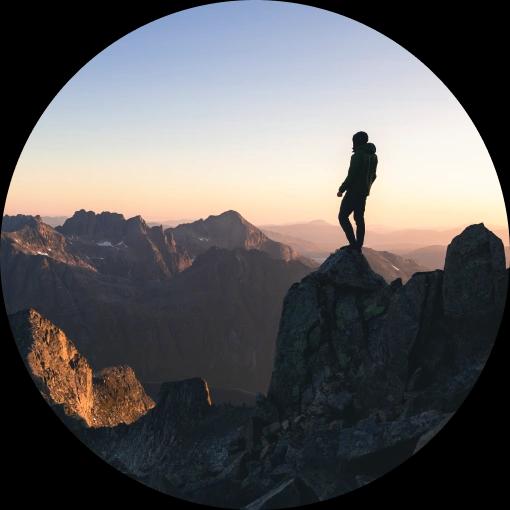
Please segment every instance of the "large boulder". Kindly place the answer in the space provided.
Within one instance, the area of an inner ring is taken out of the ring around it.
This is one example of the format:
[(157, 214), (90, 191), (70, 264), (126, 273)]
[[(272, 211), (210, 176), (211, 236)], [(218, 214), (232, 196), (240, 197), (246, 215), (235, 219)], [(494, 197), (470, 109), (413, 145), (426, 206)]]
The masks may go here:
[[(276, 403), (283, 416), (307, 408), (318, 398), (337, 406), (340, 401), (346, 406), (349, 398), (339, 381), (348, 377), (353, 364), (357, 369), (366, 361), (367, 333), (365, 322), (380, 315), (385, 309), (390, 288), (380, 276), (373, 272), (363, 255), (347, 250), (339, 250), (327, 259), (318, 270), (291, 287), (285, 297), (276, 345), (276, 354), (270, 388), (268, 394), (269, 398)], [(324, 392), (332, 393), (323, 397), (317, 394)], [(336, 379), (335, 390), (329, 383)], [(339, 390), (343, 395), (334, 395)]]
[(461, 234), (454, 238), (448, 247), (446, 255), (443, 294), (445, 314), (450, 317), (479, 318), (503, 309), (506, 298), (508, 285), (503, 242), (481, 223), (467, 227)]

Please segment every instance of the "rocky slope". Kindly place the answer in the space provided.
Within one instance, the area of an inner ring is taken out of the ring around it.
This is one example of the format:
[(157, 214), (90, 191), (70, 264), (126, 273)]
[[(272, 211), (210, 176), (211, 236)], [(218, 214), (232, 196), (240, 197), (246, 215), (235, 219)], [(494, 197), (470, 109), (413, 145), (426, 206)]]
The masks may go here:
[(72, 266), (95, 271), (96, 269), (92, 263), (75, 250), (67, 238), (48, 225), (43, 222), (40, 216), (19, 215), (13, 216), (5, 215), (2, 221), (2, 262), (17, 257), (26, 259), (31, 258), (35, 261), (41, 262), (44, 257), (50, 257), (59, 262)]
[(49, 403), (61, 405), (67, 415), (82, 419), (90, 427), (114, 426), (122, 423), (129, 424), (135, 421), (153, 407), (154, 403), (146, 394), (131, 368), (126, 366), (106, 368), (95, 376), (89, 364), (63, 332), (32, 308), (9, 316), (10, 325), (25, 364), (38, 388)]
[(284, 296), (291, 284), (301, 279), (310, 269), (298, 261), (286, 261), (273, 259), (263, 252), (254, 250), (212, 248), (195, 259), (192, 267), (175, 277), (169, 285), (163, 288), (153, 289), (142, 298), (156, 320), (149, 325), (145, 335), (155, 339), (164, 338), (166, 342), (158, 345), (158, 351), (151, 353), (152, 346), (146, 346), (146, 359), (139, 362), (138, 367), (143, 362), (143, 371), (157, 374), (159, 380), (182, 379), (196, 375), (203, 377), (213, 386), (223, 388), (238, 388), (250, 392), (267, 392), (273, 363), (275, 340)]
[(286, 295), (276, 345), (277, 350), (268, 396), (259, 395), (254, 409), (212, 404), (205, 380), (196, 378), (163, 385), (158, 405), (133, 425), (92, 431), (70, 421), (71, 428), (102, 457), (129, 475), (157, 489), (191, 501), (220, 507), (259, 509), (301, 505), (330, 498), (355, 489), (391, 470), (425, 445), (443, 427), (468, 394), (477, 379), (492, 348), (505, 305), (508, 281), (501, 241), (481, 224), (467, 227), (448, 247), (445, 269), (415, 274), (404, 286), (398, 280), (390, 285), (371, 270), (364, 256), (343, 249), (331, 255), (319, 269), (292, 286)]

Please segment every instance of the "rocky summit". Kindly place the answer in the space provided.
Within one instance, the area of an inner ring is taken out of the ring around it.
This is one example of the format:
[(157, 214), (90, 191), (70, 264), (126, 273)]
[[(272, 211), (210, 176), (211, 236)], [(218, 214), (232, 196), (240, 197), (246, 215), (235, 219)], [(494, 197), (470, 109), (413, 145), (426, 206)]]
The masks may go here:
[(272, 378), (267, 396), (259, 394), (254, 408), (212, 403), (205, 379), (197, 378), (163, 384), (158, 404), (134, 424), (93, 430), (71, 420), (69, 425), (94, 451), (125, 473), (161, 491), (191, 501), (214, 506), (255, 510), (296, 506), (323, 500), (357, 489), (400, 464), (429, 441), (447, 422), (464, 400), (480, 374), (494, 342), (506, 300), (507, 281), (502, 242), (481, 224), (469, 227), (450, 243), (444, 270), (416, 273), (404, 286), (399, 279), (389, 284), (371, 270), (363, 255), (343, 249), (331, 255), (320, 268), (290, 287), (284, 301), (277, 339)]
[(245, 219), (236, 211), (230, 210), (218, 215), (211, 215), (207, 219), (179, 225), (173, 228), (169, 228), (165, 232), (170, 233), (174, 236), (178, 244), (185, 246), (188, 252), (194, 257), (204, 252), (212, 246), (228, 249), (242, 248), (247, 249), (256, 249), (266, 253), (274, 259), (290, 260), (299, 259), (312, 266), (316, 265), (313, 261), (300, 256), (294, 249), (287, 245), (270, 239), (259, 229)]
[(61, 405), (66, 415), (82, 420), (89, 427), (115, 426), (121, 423), (132, 423), (154, 406), (154, 402), (147, 395), (130, 367), (125, 366), (105, 368), (99, 374), (95, 375), (86, 359), (81, 355), (65, 333), (32, 308), (9, 316), (9, 321), (23, 359), (34, 381), (44, 397), (51, 405)]

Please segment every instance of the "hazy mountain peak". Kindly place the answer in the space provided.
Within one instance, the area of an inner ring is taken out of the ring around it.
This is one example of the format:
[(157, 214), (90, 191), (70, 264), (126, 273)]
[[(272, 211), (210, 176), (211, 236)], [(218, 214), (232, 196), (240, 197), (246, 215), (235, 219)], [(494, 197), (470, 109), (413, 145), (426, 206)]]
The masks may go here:
[(330, 223), (329, 223), (324, 220), (320, 219), (315, 219), (317, 220), (313, 220), (307, 223), (310, 225), (325, 225), (330, 226)]
[(66, 235), (79, 236), (84, 236), (95, 239), (102, 240), (117, 240), (121, 238), (124, 230), (126, 221), (123, 215), (118, 213), (106, 211), (97, 214), (93, 211), (86, 211), (83, 209), (75, 212), (72, 217), (68, 218), (61, 227), (55, 229)]
[(205, 220), (199, 220), (191, 223), (178, 225), (177, 227), (167, 229), (165, 232), (172, 233), (177, 245), (185, 248), (193, 258), (214, 246), (227, 249), (243, 248), (248, 250), (255, 249), (266, 252), (274, 258), (288, 260), (296, 259), (299, 255), (289, 246), (268, 238), (263, 232), (245, 219), (236, 210), (228, 210), (218, 215), (211, 215)]
[(246, 221), (239, 212), (238, 212), (234, 210), (228, 210), (216, 216), (212, 215), (208, 217), (211, 218), (216, 217), (221, 218), (232, 218), (239, 219), (243, 221)]
[[(2, 233), (2, 250), (11, 254), (20, 253), (45, 259), (44, 264), (57, 262), (81, 267), (112, 276), (154, 280), (166, 279), (189, 266), (192, 262), (185, 250), (177, 246), (172, 236), (164, 233), (162, 227), (150, 228), (139, 214), (126, 220), (122, 214), (104, 211), (99, 214), (82, 209), (77, 211), (61, 225), (54, 228), (30, 216), (20, 216), (16, 218), (5, 218), (6, 231)], [(17, 278), (21, 277), (21, 273), (17, 273)]]
[(2, 221), (2, 226), (1, 230), (6, 232), (10, 232), (18, 230), (22, 228), (26, 225), (31, 226), (36, 226), (42, 222), (41, 215), (28, 215), (18, 214), (14, 216), (4, 215)]

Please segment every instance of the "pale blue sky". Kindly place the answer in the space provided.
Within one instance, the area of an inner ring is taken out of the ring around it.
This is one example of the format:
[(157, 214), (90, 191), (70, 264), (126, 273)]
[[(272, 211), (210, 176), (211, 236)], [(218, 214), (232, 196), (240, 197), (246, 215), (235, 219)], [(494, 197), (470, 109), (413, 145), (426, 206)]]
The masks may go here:
[(367, 206), (367, 221), (396, 227), (448, 227), (483, 221), (490, 225), (506, 225), (503, 197), (492, 162), (472, 122), (452, 94), (425, 66), (399, 45), (377, 32), (348, 18), (320, 9), (283, 2), (248, 0), (215, 4), (183, 11), (150, 23), (114, 43), (82, 68), (65, 86), (44, 113), (28, 141), (16, 169), (7, 200), (6, 212), (66, 216), (78, 209), (107, 210), (154, 219), (197, 218), (234, 208), (255, 224), (324, 219), (335, 223), (339, 201), (335, 192), (345, 176), (351, 152), (351, 138), (354, 131), (365, 130), (376, 145), (380, 160), (379, 175)]

